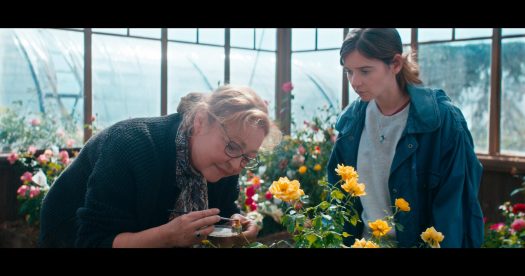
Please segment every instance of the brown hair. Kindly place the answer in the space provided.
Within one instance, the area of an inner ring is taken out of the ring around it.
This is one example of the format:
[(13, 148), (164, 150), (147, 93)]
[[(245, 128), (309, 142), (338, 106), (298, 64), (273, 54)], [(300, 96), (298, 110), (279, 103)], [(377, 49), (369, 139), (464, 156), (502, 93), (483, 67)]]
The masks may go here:
[(378, 59), (382, 61), (387, 65), (391, 64), (393, 59), (396, 54), (401, 54), (403, 59), (403, 63), (401, 71), (397, 74), (396, 79), (399, 86), (406, 91), (406, 84), (421, 84), (422, 82), (419, 78), (419, 69), (417, 64), (414, 59), (414, 53), (408, 54), (403, 54), (401, 38), (398, 32), (395, 28), (367, 28), (363, 29), (353, 29), (346, 37), (340, 49), (340, 64), (344, 66), (344, 60), (347, 55), (357, 50), (361, 54), (370, 59)]
[(248, 127), (258, 127), (263, 129), (265, 134), (265, 139), (261, 148), (264, 150), (270, 150), (280, 142), (282, 135), (277, 126), (270, 120), (266, 103), (251, 88), (244, 86), (225, 85), (220, 87), (210, 94), (206, 94), (193, 92), (182, 98), (176, 111), (183, 114), (182, 129), (191, 135), (195, 117), (198, 112), (208, 112), (208, 120), (210, 123), (219, 119), (219, 123), (227, 125), (233, 122), (243, 122), (239, 125), (243, 131)]

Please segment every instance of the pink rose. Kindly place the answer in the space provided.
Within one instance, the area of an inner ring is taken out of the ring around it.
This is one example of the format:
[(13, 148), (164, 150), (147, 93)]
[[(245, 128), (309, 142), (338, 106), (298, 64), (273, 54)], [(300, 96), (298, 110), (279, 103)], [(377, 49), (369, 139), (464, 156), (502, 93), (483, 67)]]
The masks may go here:
[(74, 139), (68, 139), (66, 143), (66, 147), (68, 148), (72, 148), (75, 142)]
[(12, 165), (18, 160), (18, 154), (14, 152), (13, 152), (9, 154), (7, 158), (8, 162)]
[(41, 122), (39, 118), (35, 118), (30, 121), (30, 122), (32, 126), (38, 126), (42, 123)]
[(33, 186), (31, 186), (30, 189), (30, 193), (29, 197), (32, 198), (33, 198), (39, 195), (40, 193), (40, 188)]
[(42, 154), (38, 156), (37, 159), (38, 163), (40, 164), (44, 164), (48, 162), (49, 161), (45, 154)]
[(492, 224), (489, 228), (489, 230), (495, 231), (499, 231), (506, 225), (502, 222), (494, 224)]
[(22, 185), (18, 188), (17, 193), (18, 195), (22, 197), (25, 197), (28, 190), (29, 190), (29, 186), (26, 185)]
[(299, 154), (304, 155), (306, 152), (306, 150), (301, 144), (298, 148), (298, 150)]
[(292, 83), (291, 82), (287, 82), (282, 85), (282, 89), (284, 92), (288, 92), (287, 93), (292, 91), (294, 87)]
[(34, 155), (36, 153), (37, 149), (35, 146), (32, 145), (28, 147), (28, 149), (27, 153), (31, 155)]
[(61, 162), (65, 164), (66, 166), (69, 162), (69, 155), (67, 151), (63, 150), (64, 151), (60, 151), (58, 155), (61, 160)]
[(32, 180), (33, 174), (30, 172), (26, 171), (20, 178), (24, 183), (24, 184), (26, 183), (30, 183)]
[(47, 148), (44, 152), (44, 155), (48, 158), (50, 158), (54, 155), (52, 150), (48, 149)]
[(511, 228), (517, 232), (519, 232), (525, 229), (525, 220), (523, 219), (517, 219), (511, 224)]

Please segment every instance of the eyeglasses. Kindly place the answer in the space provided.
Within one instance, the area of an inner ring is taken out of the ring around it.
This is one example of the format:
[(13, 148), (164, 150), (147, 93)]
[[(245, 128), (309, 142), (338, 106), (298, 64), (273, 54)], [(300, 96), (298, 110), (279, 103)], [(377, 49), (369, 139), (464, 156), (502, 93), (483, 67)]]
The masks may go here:
[(258, 167), (260, 163), (258, 156), (250, 157), (243, 153), (242, 147), (231, 139), (228, 134), (225, 127), (218, 119), (215, 115), (209, 112), (217, 121), (221, 127), (229, 142), (225, 145), (224, 151), (227, 156), (231, 158), (237, 158), (242, 157), (240, 165), (244, 168), (248, 169), (252, 169)]

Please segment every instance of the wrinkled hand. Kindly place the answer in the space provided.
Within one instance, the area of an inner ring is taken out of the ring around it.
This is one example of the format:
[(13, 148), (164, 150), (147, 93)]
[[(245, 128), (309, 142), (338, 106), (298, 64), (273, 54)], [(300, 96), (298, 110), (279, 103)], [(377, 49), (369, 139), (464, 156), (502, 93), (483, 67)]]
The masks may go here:
[(166, 232), (168, 239), (169, 246), (183, 247), (187, 247), (198, 244), (210, 234), (214, 229), (213, 223), (214, 224), (220, 221), (219, 213), (219, 209), (214, 208), (205, 210), (191, 212), (177, 217), (164, 225), (164, 229)]
[[(255, 221), (245, 217), (239, 214), (235, 214), (230, 217), (234, 219), (239, 219), (241, 223), (243, 231), (240, 236), (241, 240), (240, 239), (241, 244), (246, 244), (246, 238), (249, 242), (253, 242), (256, 240), (258, 232), (260, 230)], [(245, 238), (241, 237), (244, 236)]]

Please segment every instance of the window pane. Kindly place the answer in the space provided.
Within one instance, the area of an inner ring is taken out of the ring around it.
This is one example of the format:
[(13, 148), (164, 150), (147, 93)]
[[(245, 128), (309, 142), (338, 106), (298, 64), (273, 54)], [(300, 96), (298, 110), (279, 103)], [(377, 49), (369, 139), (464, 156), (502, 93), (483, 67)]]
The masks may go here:
[(172, 28), (168, 29), (168, 39), (170, 40), (174, 40), (192, 42), (196, 42), (197, 36), (197, 30), (194, 28)]
[(276, 51), (276, 35), (277, 33), (275, 28), (259, 28), (257, 29), (256, 30), (256, 49), (262, 49), (267, 50)]
[(151, 38), (155, 38), (160, 39), (161, 37), (161, 29), (159, 28), (130, 28), (130, 35), (135, 36), (147, 37)]
[(502, 31), (502, 35), (525, 35), (525, 28), (503, 28)]
[(231, 30), (230, 28), (230, 42), (231, 46), (236, 47), (254, 48), (254, 29), (252, 28), (244, 28), (240, 29), (236, 28), (232, 28)]
[(225, 36), (223, 28), (200, 28), (199, 31), (199, 43), (213, 44), (216, 45), (224, 45), (224, 36)]
[(93, 113), (96, 117), (100, 127), (106, 127), (117, 122), (128, 118), (154, 116), (160, 116), (160, 42), (134, 38), (116, 37), (97, 35), (93, 35)]
[(307, 29), (303, 28), (293, 28), (292, 31), (292, 51), (305, 50), (314, 50), (315, 48), (315, 29), (311, 28)]
[[(295, 53), (292, 54), (292, 81), (294, 88), (292, 91), (294, 98), (292, 102), (292, 121), (295, 122), (297, 128), (302, 128), (304, 120), (311, 120), (314, 113), (318, 112), (316, 108), (325, 106), (331, 107), (339, 112), (341, 104), (342, 78), (342, 71), (339, 61), (339, 50), (332, 50), (330, 51)], [(294, 130), (293, 124), (291, 129)]]
[(275, 53), (249, 50), (232, 49), (230, 55), (231, 74), (230, 79), (230, 84), (241, 85), (246, 85), (254, 89), (264, 100), (268, 101), (269, 107), (270, 117), (275, 119), (275, 78), (276, 62)]
[(411, 42), (411, 28), (396, 28), (400, 35), (402, 42), (402, 44), (410, 44)]
[(474, 140), (476, 152), (488, 152), (488, 128), (489, 112), (491, 40), (477, 40), (458, 43), (443, 43), (420, 45), (418, 58), (420, 63), (421, 76), (425, 86), (430, 87), (443, 89), (452, 100), (462, 111)]
[(175, 113), (181, 97), (186, 95), (189, 92), (209, 92), (217, 88), (219, 84), (223, 84), (224, 74), (224, 51), (223, 47), (218, 47), (170, 42), (168, 44), (168, 113)]
[(112, 34), (127, 35), (127, 28), (93, 28), (92, 31), (93, 32), (101, 33)]
[(485, 37), (492, 37), (492, 32), (494, 31), (490, 28), (457, 28), (456, 27), (455, 32), (456, 39), (468, 38)]
[[(0, 129), (0, 152), (26, 148), (31, 144), (39, 148), (53, 146), (64, 147), (68, 139), (74, 139), (76, 146), (81, 145), (83, 136), (83, 33), (75, 31), (44, 29), (0, 29), (0, 118), (5, 119), (12, 115), (19, 119), (19, 123), (12, 125), (13, 129)], [(42, 123), (39, 130), (32, 130), (29, 121), (38, 117)], [(2, 131), (9, 132), (10, 138), (5, 140)], [(7, 109), (16, 111), (14, 113), (5, 113)], [(57, 132), (65, 133), (58, 137)], [(45, 132), (46, 136), (39, 136)]]
[(502, 42), (502, 86), (501, 109), (501, 146), (500, 148), (502, 153), (512, 154), (525, 155), (525, 119), (525, 38), (515, 38), (511, 39), (504, 39)]
[(340, 48), (344, 39), (343, 34), (343, 29), (341, 28), (319, 28), (318, 31), (318, 49), (335, 48)]
[(429, 41), (444, 40), (451, 40), (452, 38), (452, 29), (450, 28), (422, 28), (418, 29), (418, 41), (421, 42)]

